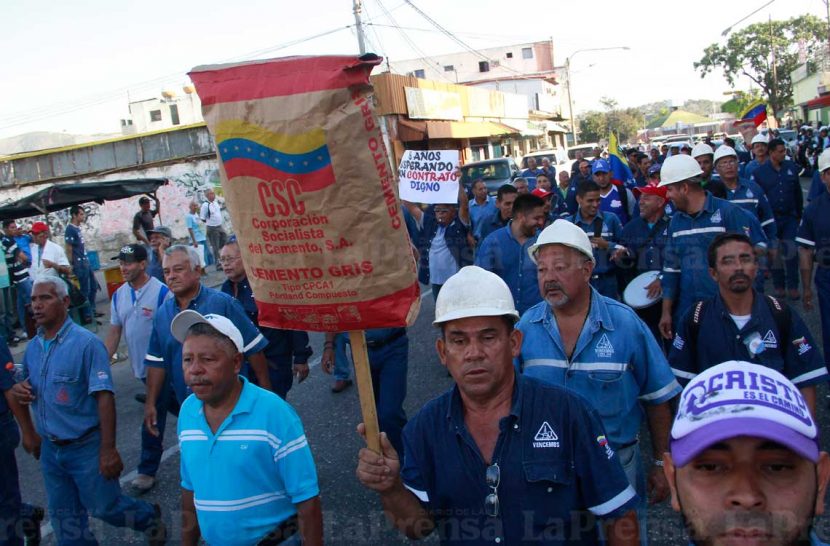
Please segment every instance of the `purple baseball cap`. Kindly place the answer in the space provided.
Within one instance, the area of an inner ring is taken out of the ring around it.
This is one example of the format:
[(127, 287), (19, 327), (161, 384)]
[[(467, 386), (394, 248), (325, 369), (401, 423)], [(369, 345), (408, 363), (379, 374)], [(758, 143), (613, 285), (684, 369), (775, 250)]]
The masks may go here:
[[(681, 394), (678, 411), (671, 430), (670, 450), (675, 467), (683, 467), (711, 445), (739, 436), (763, 438), (780, 444), (814, 463), (819, 460), (819, 445), (818, 430), (805, 401), (799, 390), (791, 381), (775, 370), (760, 365), (739, 361), (729, 361), (705, 370), (690, 381)], [(792, 342), (799, 351), (808, 343), (804, 337)]]

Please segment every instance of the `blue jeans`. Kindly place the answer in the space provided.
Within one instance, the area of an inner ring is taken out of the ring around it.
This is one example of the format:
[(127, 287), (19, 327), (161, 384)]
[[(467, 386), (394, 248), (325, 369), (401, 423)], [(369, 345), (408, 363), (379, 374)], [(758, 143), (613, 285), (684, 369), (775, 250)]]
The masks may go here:
[(87, 314), (86, 318), (90, 319), (94, 318), (95, 306), (95, 301), (97, 289), (97, 283), (88, 263), (85, 259), (81, 261), (76, 261), (73, 265), (73, 271), (79, 282), (79, 291), (86, 297), (90, 304), (89, 308), (85, 313)]
[(778, 253), (775, 260), (770, 266), (774, 289), (785, 290), (785, 281), (787, 290), (797, 290), (799, 286), (799, 270), (797, 245), (794, 240), (797, 232), (798, 222), (793, 216), (776, 217), (775, 217), (778, 239), (777, 247)]
[[(139, 474), (155, 476), (159, 468), (163, 451), (163, 440), (166, 427), (167, 411), (178, 417), (179, 405), (171, 385), (166, 376), (164, 385), (156, 401), (157, 427), (160, 436), (152, 436), (142, 422), (141, 429), (141, 451), (140, 460), (137, 470)], [(143, 378), (142, 382), (147, 382)]]
[(335, 380), (349, 380), (351, 375), (351, 364), (347, 355), (346, 346), (348, 342), (348, 334), (340, 333), (335, 336), (334, 343), (334, 365), (333, 376)]
[(23, 546), (22, 532), (19, 526), (22, 509), (18, 472), (15, 455), (15, 449), (19, 443), (20, 437), (18, 429), (11, 412), (7, 411), (0, 419), (0, 462), (0, 504), (0, 546)]
[(66, 446), (58, 446), (45, 438), (41, 449), (41, 466), (48, 498), (51, 523), (59, 545), (98, 545), (88, 526), (88, 515), (96, 517), (113, 526), (130, 528), (143, 532), (150, 527), (155, 516), (154, 507), (148, 503), (125, 495), (121, 491), (118, 478), (105, 480), (99, 471), (100, 432), (96, 431), (83, 440)]
[(31, 295), (33, 282), (31, 278), (28, 278), (23, 281), (15, 285), (16, 293), (16, 299), (18, 319), (22, 330), (26, 333), (26, 320), (27, 314), (26, 307), (31, 304)]
[(632, 446), (617, 450), (617, 454), (619, 458), (629, 482), (634, 488), (639, 498), (639, 503), (636, 509), (640, 532), (640, 545), (647, 546), (648, 542), (647, 527), (647, 493), (646, 476), (640, 452), (641, 447), (639, 441)]
[(380, 430), (386, 433), (392, 445), (399, 454), (403, 454), (402, 431), (407, 421), (403, 405), (407, 389), (408, 351), (408, 337), (404, 335), (388, 344), (376, 349), (367, 348)]

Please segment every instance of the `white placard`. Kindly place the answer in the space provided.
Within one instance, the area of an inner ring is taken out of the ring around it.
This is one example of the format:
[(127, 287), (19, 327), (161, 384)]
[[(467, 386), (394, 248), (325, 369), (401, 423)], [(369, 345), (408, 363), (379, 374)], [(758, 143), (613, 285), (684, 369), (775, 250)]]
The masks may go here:
[(431, 150), (425, 151), (409, 150), (404, 152), (399, 168), (399, 193), (401, 199), (414, 203), (457, 203), (459, 188), (459, 175), (458, 170), (459, 154), (458, 150)]

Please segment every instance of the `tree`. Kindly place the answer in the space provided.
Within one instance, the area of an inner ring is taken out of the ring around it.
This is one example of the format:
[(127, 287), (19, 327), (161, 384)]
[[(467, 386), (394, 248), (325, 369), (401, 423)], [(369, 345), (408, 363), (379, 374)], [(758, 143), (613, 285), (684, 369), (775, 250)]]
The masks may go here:
[(582, 115), (580, 121), (580, 140), (587, 142), (597, 142), (601, 140), (606, 140), (612, 131), (617, 134), (620, 142), (626, 142), (636, 136), (637, 130), (643, 127), (643, 114), (636, 108), (618, 109), (616, 100), (603, 97), (600, 102), (606, 108), (607, 112), (590, 111)]
[(722, 69), (726, 80), (733, 88), (738, 76), (746, 76), (758, 86), (767, 100), (773, 117), (792, 103), (792, 84), (790, 73), (798, 67), (799, 50), (803, 48), (809, 60), (826, 49), (827, 25), (817, 17), (808, 14), (781, 21), (772, 21), (753, 24), (731, 34), (725, 44), (714, 43), (705, 48), (703, 57), (693, 65), (704, 77), (718, 68)]
[(608, 127), (605, 113), (596, 111), (590, 111), (581, 115), (579, 120), (580, 130), (580, 140), (583, 142), (598, 142), (603, 139), (607, 139), (608, 135)]

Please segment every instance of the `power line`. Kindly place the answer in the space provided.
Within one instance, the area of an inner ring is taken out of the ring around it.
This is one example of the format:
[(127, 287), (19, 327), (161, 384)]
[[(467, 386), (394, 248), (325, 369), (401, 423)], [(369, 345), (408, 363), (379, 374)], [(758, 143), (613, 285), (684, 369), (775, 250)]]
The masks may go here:
[[(524, 40), (528, 37), (525, 35), (513, 35), (491, 34), (485, 34), (461, 32), (454, 32), (455, 35), (466, 36), (473, 38), (484, 39), (500, 38), (513, 40), (514, 39), (520, 39)], [(399, 28), (406, 30), (434, 33), (439, 33), (444, 34), (440, 30), (427, 28), (409, 27), (403, 26)], [(375, 27), (380, 27), (397, 28), (390, 25), (379, 23), (373, 23), (367, 22), (365, 25)]]
[[(461, 46), (481, 59), (489, 63), (490, 59), (468, 45), (462, 40), (456, 36), (451, 32), (442, 26), (419, 8), (410, 0), (404, 0), (410, 7), (441, 32)], [(503, 68), (511, 72), (518, 74), (522, 74), (522, 73), (509, 67), (499, 65)]]

